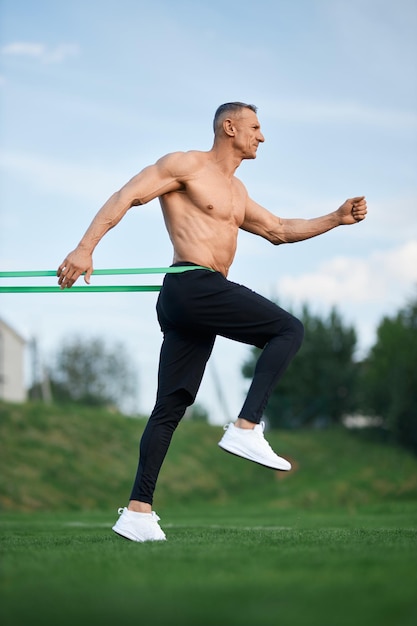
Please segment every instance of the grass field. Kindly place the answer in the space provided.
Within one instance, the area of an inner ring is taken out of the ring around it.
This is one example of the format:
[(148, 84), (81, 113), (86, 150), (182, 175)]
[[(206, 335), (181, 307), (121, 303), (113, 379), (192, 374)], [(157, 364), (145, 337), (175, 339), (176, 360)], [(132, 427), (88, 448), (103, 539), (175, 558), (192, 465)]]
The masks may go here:
[(145, 422), (96, 411), (37, 406), (16, 407), (0, 404), (0, 572), (0, 622), (2, 626), (69, 626), (131, 624), (203, 626), (416, 626), (417, 614), (417, 459), (403, 450), (357, 436), (340, 429), (317, 432), (270, 432), (268, 438), (276, 449), (293, 460), (294, 470), (287, 474), (273, 472), (223, 453), (216, 445), (222, 431), (202, 423), (185, 422), (176, 433), (159, 482), (155, 507), (168, 538), (166, 542), (135, 544), (111, 533), (117, 507), (125, 505), (136, 463), (136, 444)]
[(258, 510), (237, 510), (221, 507), (184, 511), (164, 515), (167, 542), (136, 544), (123, 540), (109, 530), (116, 516), (103, 513), (81, 513), (21, 515), (6, 514), (0, 518), (2, 542), (2, 585), (0, 614), (2, 626), (112, 624), (137, 624), (198, 626), (249, 625), (256, 624), (294, 626), (415, 626), (417, 618), (417, 584), (416, 507), (403, 505), (386, 510), (370, 509), (348, 515), (340, 512), (265, 514)]

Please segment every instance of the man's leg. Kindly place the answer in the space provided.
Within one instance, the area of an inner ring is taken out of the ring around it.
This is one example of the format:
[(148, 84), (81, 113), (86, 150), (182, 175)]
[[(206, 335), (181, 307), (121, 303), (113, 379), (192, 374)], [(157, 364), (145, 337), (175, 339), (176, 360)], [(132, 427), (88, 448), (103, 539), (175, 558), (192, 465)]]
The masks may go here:
[(287, 470), (291, 469), (290, 463), (275, 453), (263, 436), (264, 424), (261, 419), (271, 393), (283, 375), (301, 345), (304, 333), (303, 325), (297, 318), (261, 296), (241, 286), (229, 282), (229, 287), (222, 293), (221, 304), (218, 308), (223, 312), (221, 321), (217, 310), (215, 314), (217, 321), (216, 332), (223, 336), (259, 347), (262, 351), (256, 366), (253, 380), (241, 411), (235, 424), (229, 424), (219, 446), (229, 452), (274, 469)]
[(174, 432), (185, 412), (186, 408), (193, 403), (202, 379), (206, 364), (214, 344), (214, 336), (201, 334), (195, 335), (171, 330), (165, 333), (163, 344), (161, 349), (158, 379), (158, 390), (156, 403), (141, 439), (139, 464), (130, 499), (129, 509), (144, 512), (150, 512), (153, 501), (153, 495), (159, 473), (167, 452)]
[[(276, 386), (300, 347), (303, 339), (304, 331), (302, 323), (290, 314), (285, 324), (281, 325), (277, 335), (271, 338), (263, 349), (258, 359), (252, 381), (245, 401), (239, 416), (239, 420), (256, 424), (260, 423), (269, 398), (273, 390)], [(238, 423), (237, 425), (246, 426)]]
[(120, 510), (121, 516), (113, 527), (114, 532), (128, 539), (140, 542), (162, 540), (166, 538), (158, 523), (159, 518), (152, 509), (153, 496), (158, 476), (170, 444), (172, 436), (186, 409), (194, 400), (204, 372), (205, 366), (213, 348), (215, 336), (204, 334), (195, 335), (170, 330), (165, 333), (160, 358), (157, 401), (141, 438), (139, 463), (128, 507)]
[(161, 300), (160, 311), (167, 315), (166, 320), (178, 328), (184, 326), (196, 333), (207, 332), (258, 347), (262, 350), (248, 395), (238, 419), (238, 425), (250, 427), (259, 423), (272, 390), (279, 381), (301, 344), (303, 336), (303, 324), (292, 315), (272, 302), (248, 288), (228, 280), (218, 272), (196, 270), (182, 274), (170, 275), (164, 282), (164, 296)]
[(185, 275), (177, 275), (169, 280), (165, 294), (166, 298), (162, 303), (164, 310), (169, 308), (170, 320), (178, 326), (183, 325), (197, 333), (208, 332), (261, 348), (262, 352), (257, 364), (254, 377), (244, 405), (235, 424), (229, 426), (219, 445), (225, 450), (275, 469), (289, 470), (291, 465), (273, 452), (263, 435), (262, 415), (273, 388), (279, 381), (301, 344), (303, 336), (303, 324), (289, 313), (264, 297), (241, 285), (229, 281), (219, 273), (196, 270)]
[(291, 464), (285, 459), (276, 454), (265, 439), (263, 433), (264, 425), (261, 419), (271, 393), (299, 348), (303, 337), (303, 325), (295, 318), (290, 316), (278, 334), (270, 339), (264, 348), (257, 362), (253, 379), (242, 409), (236, 422), (227, 426), (226, 431), (219, 444), (223, 450), (273, 469), (287, 471), (291, 469)]
[(169, 447), (172, 436), (186, 409), (192, 402), (191, 395), (182, 388), (167, 396), (159, 397), (143, 433), (140, 443), (140, 450), (139, 463), (136, 476), (130, 498), (129, 509), (141, 512), (152, 512), (153, 495), (159, 473)]

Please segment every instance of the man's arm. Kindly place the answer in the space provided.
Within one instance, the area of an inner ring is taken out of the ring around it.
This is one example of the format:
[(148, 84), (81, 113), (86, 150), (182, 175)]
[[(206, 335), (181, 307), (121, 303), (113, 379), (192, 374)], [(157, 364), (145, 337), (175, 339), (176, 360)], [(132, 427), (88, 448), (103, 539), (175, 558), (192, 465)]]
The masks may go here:
[(111, 196), (97, 213), (75, 250), (69, 253), (57, 270), (58, 284), (63, 288), (70, 288), (81, 274), (85, 272), (84, 282), (89, 283), (93, 269), (92, 254), (96, 246), (105, 234), (111, 229), (116, 226), (131, 207), (143, 204), (166, 193), (180, 189), (182, 185), (178, 176), (172, 173), (178, 170), (178, 161), (181, 161), (181, 153), (175, 153), (162, 158), (155, 164), (147, 167), (134, 177), (118, 191)]
[(261, 236), (275, 245), (286, 243), (291, 243), (305, 240), (322, 234), (340, 225), (348, 225), (357, 223), (365, 219), (367, 212), (367, 206), (365, 196), (347, 199), (336, 211), (320, 217), (309, 219), (285, 219), (274, 215), (249, 198), (247, 204), (244, 221), (240, 227), (244, 230)]

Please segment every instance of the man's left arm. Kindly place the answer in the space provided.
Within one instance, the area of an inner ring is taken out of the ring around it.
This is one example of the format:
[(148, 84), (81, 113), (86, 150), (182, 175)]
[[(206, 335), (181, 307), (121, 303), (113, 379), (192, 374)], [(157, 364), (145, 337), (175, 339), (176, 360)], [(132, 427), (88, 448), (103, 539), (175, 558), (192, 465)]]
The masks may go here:
[(248, 198), (244, 221), (241, 225), (242, 229), (261, 236), (276, 245), (284, 243), (292, 243), (305, 240), (322, 234), (338, 226), (355, 224), (365, 219), (367, 212), (367, 204), (364, 196), (347, 199), (336, 211), (313, 219), (281, 218), (271, 213), (252, 200)]

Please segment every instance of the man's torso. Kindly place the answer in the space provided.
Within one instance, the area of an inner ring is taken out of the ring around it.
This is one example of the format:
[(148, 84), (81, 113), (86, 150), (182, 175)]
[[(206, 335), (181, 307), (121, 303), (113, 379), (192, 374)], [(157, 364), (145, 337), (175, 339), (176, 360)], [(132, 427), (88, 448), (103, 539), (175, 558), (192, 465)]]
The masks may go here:
[(226, 275), (233, 260), (236, 251), (238, 230), (244, 219), (247, 194), (245, 187), (236, 177), (226, 177), (207, 152), (194, 152), (184, 154), (185, 170), (179, 177), (181, 181), (181, 189), (167, 193), (160, 197), (160, 201), (167, 229), (174, 248), (174, 262), (189, 261), (212, 268)]

